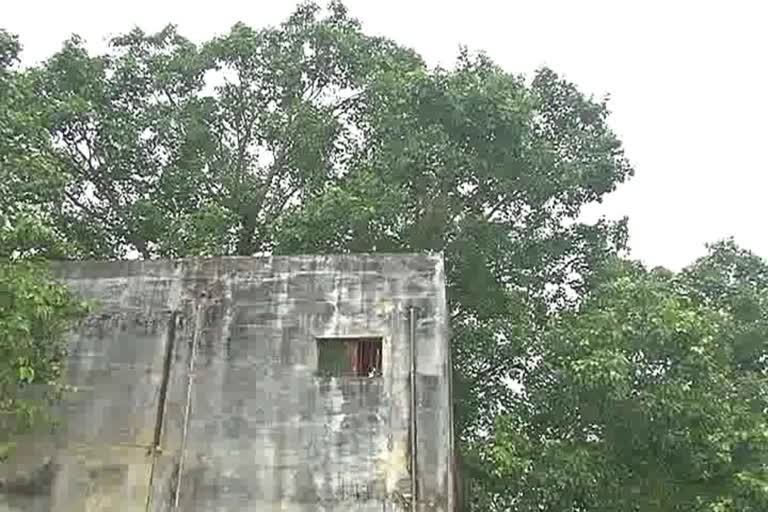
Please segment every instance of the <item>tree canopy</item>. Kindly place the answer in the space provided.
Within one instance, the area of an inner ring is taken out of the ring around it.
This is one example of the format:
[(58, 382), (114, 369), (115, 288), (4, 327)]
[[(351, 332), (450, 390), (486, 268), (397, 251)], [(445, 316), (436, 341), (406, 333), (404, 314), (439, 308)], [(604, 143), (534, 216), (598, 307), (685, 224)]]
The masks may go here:
[(531, 349), (539, 358), (520, 375), (523, 390), (511, 411), (497, 420), (496, 441), (487, 460), (498, 488), (482, 498), (495, 501), (490, 510), (545, 511), (759, 511), (768, 506), (768, 263), (727, 241), (711, 246), (710, 253), (679, 274), (658, 270), (648, 271), (638, 264), (621, 261), (608, 266), (599, 286), (573, 311), (552, 320), (552, 326)]
[(8, 196), (38, 216), (68, 257), (123, 257), (133, 252), (145, 258), (221, 254), (371, 251), (444, 251), (458, 357), (461, 429), (468, 437), (488, 426), (506, 396), (501, 384), (511, 371), (506, 361), (488, 350), (516, 330), (517, 317), (540, 316), (569, 300), (569, 293), (586, 287), (599, 261), (623, 248), (627, 234), (624, 222), (579, 223), (581, 206), (600, 199), (633, 173), (618, 139), (608, 126), (606, 102), (593, 100), (549, 69), (540, 70), (531, 80), (504, 71), (485, 56), (461, 52), (454, 69), (429, 68), (417, 54), (386, 39), (368, 36), (339, 2), (325, 10), (307, 3), (279, 26), (254, 29), (238, 23), (229, 33), (196, 46), (170, 26), (155, 35), (136, 30), (113, 39), (108, 54), (93, 56), (76, 36), (42, 65), (12, 73), (29, 100), (13, 108), (32, 125), (26, 153), (40, 159), (33, 168), (12, 167), (6, 183), (40, 181), (22, 197), (16, 187), (9, 187)]

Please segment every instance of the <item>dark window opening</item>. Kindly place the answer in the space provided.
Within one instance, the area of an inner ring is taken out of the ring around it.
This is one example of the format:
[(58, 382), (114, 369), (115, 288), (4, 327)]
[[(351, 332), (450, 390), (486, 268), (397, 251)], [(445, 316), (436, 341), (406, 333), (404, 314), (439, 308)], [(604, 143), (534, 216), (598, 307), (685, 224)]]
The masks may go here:
[(317, 340), (318, 352), (318, 372), (325, 376), (341, 376), (374, 377), (380, 376), (382, 372), (382, 338), (322, 338)]

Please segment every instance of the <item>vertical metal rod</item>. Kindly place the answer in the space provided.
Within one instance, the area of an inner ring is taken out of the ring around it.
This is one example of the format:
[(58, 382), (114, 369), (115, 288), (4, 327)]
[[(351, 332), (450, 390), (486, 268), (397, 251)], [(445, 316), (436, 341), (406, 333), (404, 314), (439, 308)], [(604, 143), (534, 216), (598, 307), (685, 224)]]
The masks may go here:
[(174, 310), (170, 314), (168, 322), (168, 329), (162, 374), (162, 378), (159, 393), (158, 403), (153, 441), (153, 447), (156, 452), (160, 448), (166, 410), (166, 404), (174, 351), (176, 325), (178, 312)]
[(176, 333), (176, 326), (178, 313), (176, 310), (172, 310), (169, 316), (168, 323), (168, 327), (161, 383), (156, 414), (155, 428), (152, 447), (149, 449), (152, 454), (152, 462), (150, 470), (149, 483), (149, 489), (145, 504), (145, 510), (149, 512), (152, 498), (152, 490), (153, 488), (158, 455), (161, 450), (161, 441), (167, 404), (166, 404), (175, 343)]
[(410, 428), (411, 475), (411, 510), (415, 512), (417, 509), (418, 490), (417, 475), (417, 411), (416, 386), (416, 308), (410, 305), (409, 312), (409, 332), (410, 366), (410, 416), (411, 423)]
[(178, 512), (179, 508), (183, 470), (189, 426), (192, 402), (192, 395), (197, 347), (201, 330), (203, 328), (204, 322), (202, 317), (205, 313), (206, 309), (206, 301), (204, 295), (196, 306), (195, 324), (193, 334), (191, 352), (188, 369), (188, 379), (185, 409), (183, 420), (183, 426), (180, 453), (174, 498), (173, 510)]

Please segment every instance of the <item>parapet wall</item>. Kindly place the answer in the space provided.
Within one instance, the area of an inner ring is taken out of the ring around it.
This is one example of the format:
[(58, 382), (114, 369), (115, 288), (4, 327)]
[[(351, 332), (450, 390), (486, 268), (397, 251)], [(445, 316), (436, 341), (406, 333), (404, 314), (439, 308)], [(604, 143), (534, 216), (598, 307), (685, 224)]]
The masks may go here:
[[(98, 309), (71, 338), (68, 378), (77, 389), (61, 408), (62, 426), (55, 436), (30, 443), (4, 469), (0, 496), (0, 511), (173, 511), (390, 512), (411, 510), (412, 466), (411, 375), (409, 310), (415, 307), (415, 462), (418, 511), (452, 511), (452, 428), (447, 323), (442, 257), (430, 255), (354, 255), (211, 259), (139, 262), (76, 262), (55, 264), (54, 272), (80, 296), (97, 300)], [(380, 368), (370, 374), (323, 374), (318, 367), (322, 340), (379, 339), (375, 363)], [(23, 493), (12, 484), (26, 479), (37, 483)]]

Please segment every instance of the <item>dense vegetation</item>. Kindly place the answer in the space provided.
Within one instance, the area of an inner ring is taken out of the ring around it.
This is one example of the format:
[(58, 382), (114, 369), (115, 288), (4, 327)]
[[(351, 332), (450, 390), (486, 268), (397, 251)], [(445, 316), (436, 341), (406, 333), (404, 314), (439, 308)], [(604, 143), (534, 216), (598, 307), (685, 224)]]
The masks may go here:
[[(197, 46), (170, 26), (156, 35), (136, 30), (114, 39), (107, 54), (93, 56), (76, 36), (39, 67), (18, 68), (19, 43), (9, 33), (0, 34), (0, 256), (19, 269), (31, 257), (176, 257), (193, 255), (362, 251), (442, 251), (446, 259), (454, 350), (457, 424), (472, 511), (765, 511), (768, 500), (766, 408), (767, 404), (768, 264), (728, 241), (712, 245), (709, 254), (678, 275), (623, 259), (627, 238), (626, 221), (581, 222), (581, 207), (602, 199), (634, 173), (607, 121), (608, 109), (547, 68), (527, 79), (504, 71), (485, 56), (461, 52), (452, 69), (429, 68), (417, 54), (386, 39), (367, 36), (339, 3), (324, 10), (307, 3), (278, 27), (256, 29), (240, 24), (224, 35)], [(33, 285), (53, 302), (33, 313), (67, 321), (78, 308), (42, 281), (19, 281), (0, 271), (5, 287), (17, 294)], [(5, 331), (0, 317), (0, 343), (19, 336), (60, 356), (50, 333)], [(6, 359), (21, 383), (31, 374)], [(16, 315), (27, 303), (12, 303), (0, 315)], [(34, 377), (59, 375), (35, 368)]]
[(56, 400), (65, 388), (61, 379), (66, 352), (65, 335), (72, 323), (82, 317), (86, 310), (86, 305), (70, 296), (65, 287), (51, 281), (43, 260), (43, 256), (64, 255), (65, 246), (58, 243), (49, 224), (44, 221), (45, 212), (29, 199), (33, 193), (41, 197), (54, 190), (49, 180), (45, 182), (48, 189), (37, 189), (34, 181), (45, 175), (52, 179), (60, 173), (53, 162), (37, 149), (41, 142), (49, 144), (48, 136), (35, 113), (28, 87), (29, 83), (23, 74), (11, 70), (20, 49), (15, 38), (0, 30), (0, 459), (4, 458), (15, 446), (18, 435), (49, 424), (48, 406)]

